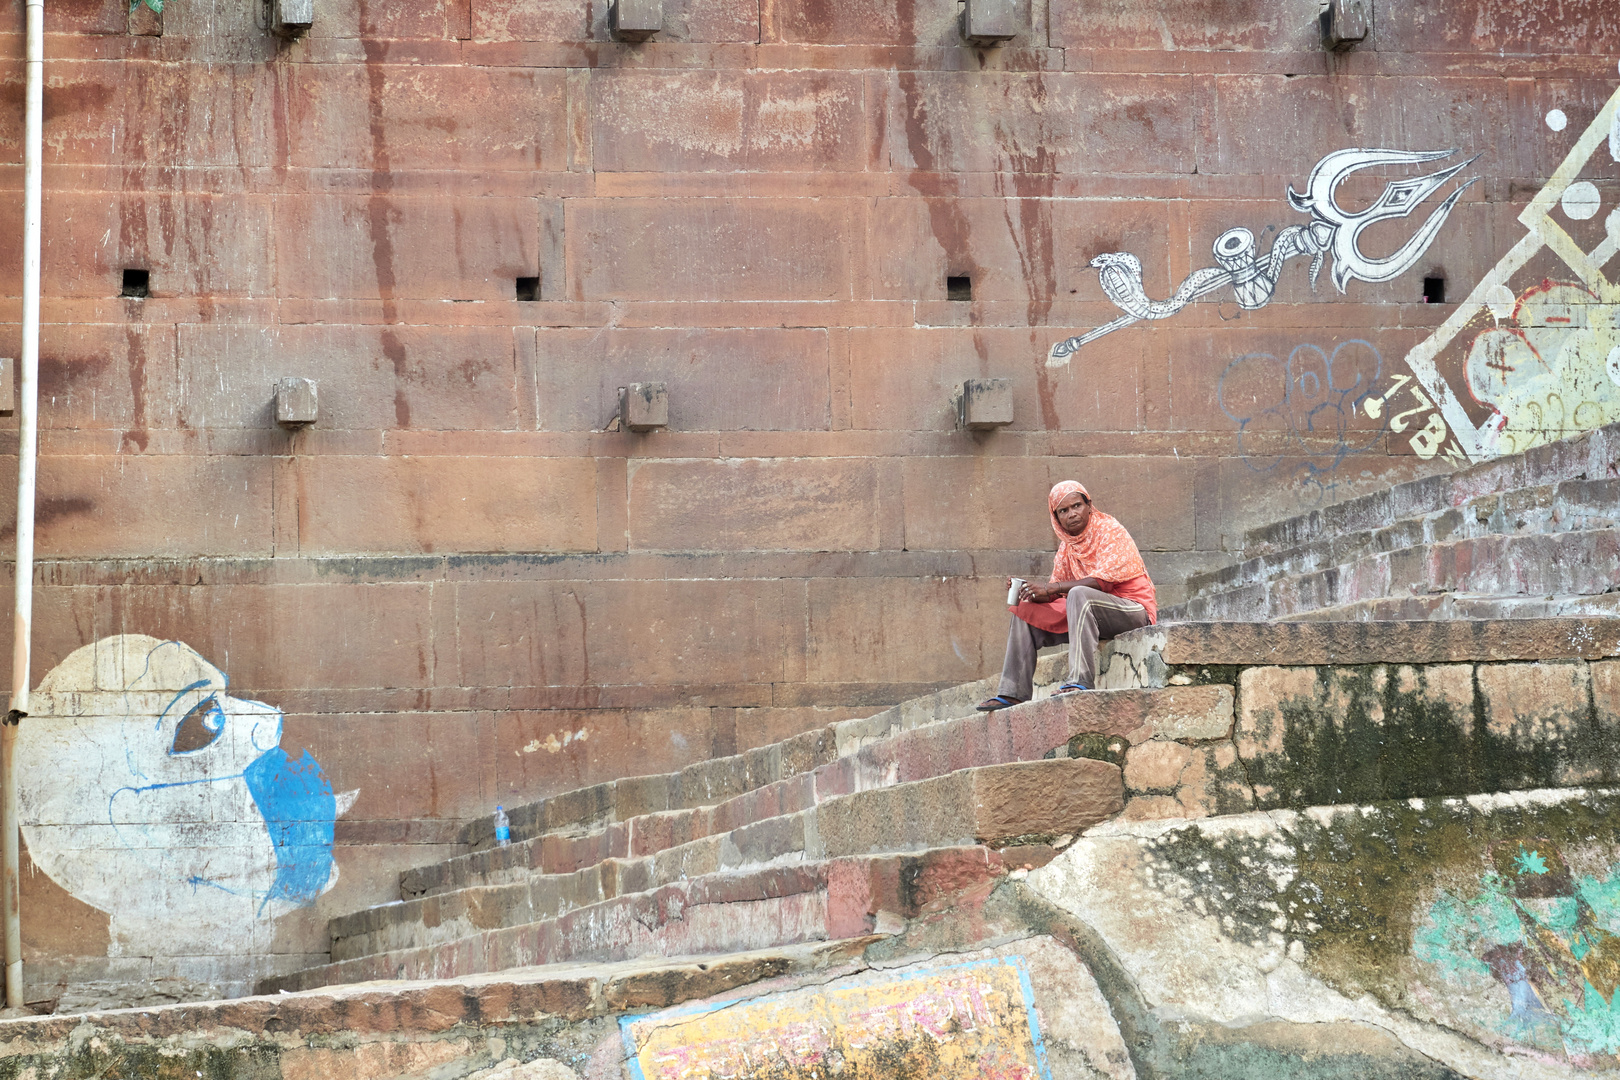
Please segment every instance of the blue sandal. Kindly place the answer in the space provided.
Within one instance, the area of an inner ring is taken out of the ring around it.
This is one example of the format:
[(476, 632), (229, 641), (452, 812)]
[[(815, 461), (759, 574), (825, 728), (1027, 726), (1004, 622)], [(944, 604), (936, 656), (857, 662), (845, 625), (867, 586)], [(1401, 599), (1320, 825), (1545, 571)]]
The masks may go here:
[(1058, 694), (1063, 694), (1080, 691), (1087, 691), (1089, 688), (1082, 684), (1075, 682), (1068, 682), (1061, 685), (1056, 692)]
[(1025, 699), (1020, 699), (1006, 695), (998, 694), (982, 702), (976, 706), (977, 711), (994, 711), (1024, 703)]

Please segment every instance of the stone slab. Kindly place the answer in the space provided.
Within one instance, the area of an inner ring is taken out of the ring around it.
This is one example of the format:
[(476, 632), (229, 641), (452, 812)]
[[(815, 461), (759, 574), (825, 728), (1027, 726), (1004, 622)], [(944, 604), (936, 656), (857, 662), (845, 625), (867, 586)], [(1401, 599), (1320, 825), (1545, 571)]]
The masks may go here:
[(1113, 640), (1114, 656), (1138, 656), (1154, 651), (1168, 667), (1406, 663), (1416, 664), (1578, 658), (1593, 660), (1620, 655), (1620, 620), (1576, 618), (1446, 622), (1257, 623), (1229, 622), (1167, 624), (1129, 632)]
[[(1257, 1032), (1267, 1023), (1362, 1026), (1456, 1074), (1498, 1080), (1606, 1075), (1607, 1038), (1589, 1023), (1602, 992), (1584, 989), (1596, 975), (1594, 944), (1610, 940), (1620, 859), (1613, 790), (1549, 791), (1234, 815), (1193, 822), (1112, 823), (1095, 829), (1026, 880), (1029, 889), (1082, 921), (1119, 965), (1116, 983), (1139, 991), (1138, 1007), (1194, 1027), (1205, 1024)], [(1537, 940), (1537, 955), (1587, 957), (1539, 968), (1512, 965)], [(1515, 1015), (1514, 985), (1537, 1007)], [(1429, 1075), (1381, 1069), (1353, 1075)], [(1593, 945), (1578, 940), (1584, 926), (1594, 926)], [(1496, 922), (1495, 911), (1519, 913)]]

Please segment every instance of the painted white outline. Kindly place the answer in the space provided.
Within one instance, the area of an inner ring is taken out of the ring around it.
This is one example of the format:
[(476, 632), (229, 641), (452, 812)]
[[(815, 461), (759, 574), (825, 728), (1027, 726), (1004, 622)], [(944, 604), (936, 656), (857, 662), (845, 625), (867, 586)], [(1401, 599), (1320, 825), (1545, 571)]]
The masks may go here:
[(1620, 249), (1619, 222), (1611, 215), (1606, 239), (1588, 254), (1549, 216), (1567, 188), (1574, 183), (1600, 145), (1606, 144), (1620, 111), (1620, 89), (1615, 90), (1547, 182), (1518, 217), (1528, 231), (1476, 285), (1467, 297), (1436, 331), (1408, 352), (1404, 361), (1440, 409), (1458, 444), (1472, 463), (1489, 456), (1484, 447), (1493, 422), (1475, 425), (1435, 364), (1435, 359), (1482, 310), (1489, 310), (1489, 295), (1496, 286), (1504, 286), (1543, 247), (1549, 248), (1572, 269), (1603, 304), (1620, 304), (1620, 288), (1603, 274), (1603, 267)]

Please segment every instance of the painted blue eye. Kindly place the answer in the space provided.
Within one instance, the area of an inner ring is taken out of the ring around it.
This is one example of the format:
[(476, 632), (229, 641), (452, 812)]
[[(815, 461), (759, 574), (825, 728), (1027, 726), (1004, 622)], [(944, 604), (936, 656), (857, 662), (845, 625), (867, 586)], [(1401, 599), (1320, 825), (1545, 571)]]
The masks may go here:
[(215, 696), (211, 695), (202, 700), (188, 712), (177, 727), (170, 753), (188, 753), (202, 749), (213, 743), (223, 731), (225, 716)]

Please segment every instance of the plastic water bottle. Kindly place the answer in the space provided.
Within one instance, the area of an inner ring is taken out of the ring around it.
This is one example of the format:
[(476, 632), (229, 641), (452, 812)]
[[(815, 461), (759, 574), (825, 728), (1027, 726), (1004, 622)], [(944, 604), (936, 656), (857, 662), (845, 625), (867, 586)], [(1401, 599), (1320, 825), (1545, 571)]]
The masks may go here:
[(498, 846), (507, 846), (510, 841), (510, 827), (507, 815), (502, 806), (497, 805), (494, 815), (495, 836)]

